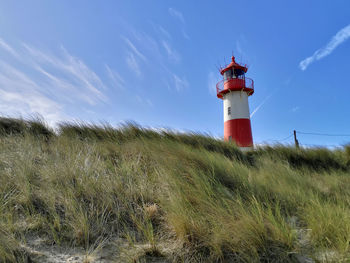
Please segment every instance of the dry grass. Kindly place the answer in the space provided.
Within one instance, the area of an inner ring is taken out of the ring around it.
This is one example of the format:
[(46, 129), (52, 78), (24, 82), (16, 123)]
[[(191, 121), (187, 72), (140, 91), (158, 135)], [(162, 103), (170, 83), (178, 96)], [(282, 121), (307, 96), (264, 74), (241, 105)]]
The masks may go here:
[(25, 252), (20, 246), (28, 236), (38, 235), (47, 238), (51, 244), (82, 247), (89, 253), (99, 248), (103, 242), (113, 236), (128, 240), (130, 248), (143, 246), (148, 248), (129, 256), (130, 261), (146, 261), (147, 257), (163, 257), (172, 262), (296, 262), (295, 255), (305, 249), (298, 240), (296, 229), (312, 229), (307, 252), (313, 258), (321, 250), (333, 250), (342, 260), (349, 260), (350, 222), (350, 161), (349, 148), (335, 151), (324, 149), (296, 149), (279, 146), (261, 148), (245, 155), (232, 145), (199, 134), (178, 134), (167, 131), (159, 132), (146, 130), (131, 124), (117, 130), (107, 126), (95, 126), (72, 124), (62, 124), (58, 135), (46, 128), (42, 122), (5, 119), (0, 120), (0, 262), (25, 262)]

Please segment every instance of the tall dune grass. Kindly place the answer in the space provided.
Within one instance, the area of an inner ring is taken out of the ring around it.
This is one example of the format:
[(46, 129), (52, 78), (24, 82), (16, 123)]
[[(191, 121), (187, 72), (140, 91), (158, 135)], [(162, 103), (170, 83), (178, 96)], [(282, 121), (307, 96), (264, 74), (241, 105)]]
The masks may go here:
[[(282, 146), (262, 147), (253, 152), (243, 153), (233, 145), (204, 135), (196, 134), (179, 134), (169, 131), (152, 131), (131, 124), (115, 129), (107, 125), (103, 126), (65, 123), (60, 126), (59, 131), (55, 133), (41, 122), (1, 118), (0, 126), (0, 262), (25, 262), (28, 252), (22, 247), (30, 237), (45, 237), (50, 244), (64, 246), (79, 246), (90, 252), (110, 238), (117, 237), (128, 242), (130, 250), (138, 244), (148, 244), (148, 254), (162, 256), (170, 262), (296, 262), (296, 254), (304, 254), (316, 258), (320, 251), (335, 251), (338, 260), (349, 260), (350, 224), (350, 159), (349, 148), (333, 151), (325, 149), (297, 149)], [(130, 254), (121, 261), (141, 262), (144, 255)], [(305, 243), (301, 242), (298, 230), (307, 229), (311, 233)]]

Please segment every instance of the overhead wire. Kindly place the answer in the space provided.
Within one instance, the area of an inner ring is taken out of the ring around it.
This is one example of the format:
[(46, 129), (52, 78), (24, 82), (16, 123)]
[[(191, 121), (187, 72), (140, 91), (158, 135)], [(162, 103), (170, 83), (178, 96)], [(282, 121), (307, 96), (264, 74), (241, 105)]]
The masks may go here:
[[(308, 135), (320, 136), (335, 137), (350, 137), (350, 134), (338, 134), (320, 133), (316, 133), (308, 132), (296, 131), (297, 134)], [(299, 144), (307, 146), (322, 147), (342, 147), (342, 145), (337, 145), (331, 144), (323, 145), (311, 144), (301, 143)]]
[[(337, 137), (350, 137), (350, 134), (336, 134), (320, 133), (304, 132), (300, 131), (296, 131), (297, 134), (306, 135), (324, 136)], [(300, 143), (300, 145), (308, 146), (321, 147), (342, 147), (342, 145), (326, 144), (327, 145), (312, 144), (304, 143)], [(266, 140), (268, 143), (268, 141), (275, 142), (282, 142), (287, 140), (291, 138), (294, 134), (293, 133), (281, 139), (272, 139)]]
[(294, 135), (292, 134), (288, 135), (287, 137), (280, 139), (270, 139), (266, 141), (284, 141), (292, 137)]
[(300, 134), (310, 135), (323, 136), (327, 136), (342, 137), (350, 137), (350, 134), (333, 134), (319, 133), (315, 133), (307, 132), (295, 131)]
[(299, 143), (300, 145), (305, 146), (321, 147), (343, 147), (340, 145), (325, 144), (327, 145), (312, 144), (300, 143)]
[[(292, 134), (288, 135), (287, 137), (280, 139), (270, 139), (264, 141), (266, 142), (270, 142), (268, 141), (273, 142), (281, 142), (286, 140), (292, 137), (294, 135)], [(262, 144), (264, 143), (259, 143)]]
[(293, 135), (294, 134), (290, 134), (290, 135), (282, 139), (278, 140), (273, 140), (276, 141), (284, 141), (292, 137)]

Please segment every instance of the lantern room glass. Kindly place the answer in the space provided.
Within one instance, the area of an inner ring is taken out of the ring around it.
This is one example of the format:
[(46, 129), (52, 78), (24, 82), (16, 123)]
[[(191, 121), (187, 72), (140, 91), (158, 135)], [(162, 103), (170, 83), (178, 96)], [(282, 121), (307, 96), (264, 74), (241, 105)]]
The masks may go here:
[(223, 75), (224, 77), (224, 81), (228, 81), (228, 80), (232, 79), (232, 69), (228, 69), (230, 70), (225, 71)]

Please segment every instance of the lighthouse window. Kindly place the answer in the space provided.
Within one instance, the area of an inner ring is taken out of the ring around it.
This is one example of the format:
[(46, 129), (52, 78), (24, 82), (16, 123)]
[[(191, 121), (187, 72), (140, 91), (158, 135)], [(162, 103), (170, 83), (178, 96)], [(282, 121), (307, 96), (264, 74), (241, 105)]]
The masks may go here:
[(244, 74), (244, 71), (241, 69), (236, 69), (234, 70), (234, 74), (237, 78), (238, 77)]
[(232, 77), (232, 70), (230, 69), (224, 72), (224, 80), (226, 81), (231, 79)]
[(228, 115), (231, 115), (231, 107), (228, 107)]

